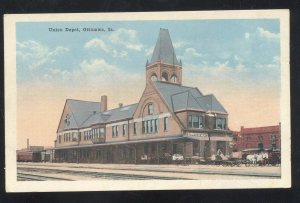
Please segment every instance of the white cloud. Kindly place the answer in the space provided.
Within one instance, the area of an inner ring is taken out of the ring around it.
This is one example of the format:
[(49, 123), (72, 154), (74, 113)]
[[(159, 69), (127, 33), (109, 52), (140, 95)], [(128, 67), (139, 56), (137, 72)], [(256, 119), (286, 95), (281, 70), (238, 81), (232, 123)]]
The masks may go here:
[(185, 41), (177, 41), (173, 43), (173, 47), (176, 48), (178, 48), (188, 45), (189, 43)]
[(250, 39), (251, 34), (247, 32), (244, 34), (245, 39)]
[(261, 27), (257, 27), (256, 31), (255, 31), (251, 33), (248, 32), (244, 33), (244, 38), (247, 40), (254, 39), (254, 40), (258, 38), (263, 38), (269, 40), (278, 40), (280, 36), (280, 34), (278, 33), (274, 33)]
[(54, 62), (55, 61), (55, 57), (65, 53), (69, 51), (69, 49), (65, 47), (59, 46), (58, 45), (55, 49), (51, 50), (46, 46), (39, 43), (33, 40), (27, 40), (29, 41), (21, 42), (17, 42), (17, 57), (20, 57), (25, 63), (26, 61), (30, 70), (34, 70), (37, 69), (43, 65)]
[(258, 27), (257, 30), (260, 36), (268, 39), (279, 39), (279, 35), (280, 37), (279, 33), (273, 33), (260, 27)]
[(84, 47), (87, 48), (95, 47), (99, 47), (106, 52), (109, 52), (110, 51), (108, 47), (103, 41), (103, 40), (96, 38), (95, 38), (91, 40), (87, 42), (86, 42)]
[(145, 56), (151, 56), (154, 50), (154, 46), (152, 46), (148, 48), (145, 48)]
[(197, 50), (193, 48), (186, 48), (185, 51), (184, 55), (186, 56), (189, 55), (193, 56), (202, 57), (203, 55), (201, 53), (197, 52)]
[(82, 61), (80, 65), (81, 70), (86, 73), (90, 73), (105, 72), (109, 72), (117, 70), (118, 69), (114, 66), (109, 64), (103, 59), (93, 59), (88, 61), (86, 60)]
[(140, 51), (143, 49), (143, 45), (140, 43), (138, 39), (136, 30), (133, 30), (121, 28), (112, 33), (109, 37), (109, 40), (114, 44), (119, 44), (124, 46), (128, 49), (134, 50), (136, 51)]
[(104, 41), (98, 38), (94, 38), (85, 43), (84, 47), (87, 48), (93, 48), (98, 47), (100, 48), (107, 53), (113, 54), (111, 55), (114, 57), (125, 57), (129, 54), (125, 51), (118, 51), (112, 48), (112, 46), (107, 45)]

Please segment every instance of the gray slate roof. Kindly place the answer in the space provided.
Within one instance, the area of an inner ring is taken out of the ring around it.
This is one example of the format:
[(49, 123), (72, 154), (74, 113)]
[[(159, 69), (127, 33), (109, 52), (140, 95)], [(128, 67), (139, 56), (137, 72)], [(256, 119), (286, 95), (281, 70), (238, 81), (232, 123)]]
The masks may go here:
[(188, 87), (170, 83), (157, 81), (153, 83), (156, 88), (164, 99), (169, 107), (171, 109), (175, 112), (181, 110), (198, 110), (207, 112), (208, 111), (223, 113), (227, 114), (227, 112), (220, 102), (216, 99), (214, 95), (204, 95), (196, 88)]
[(95, 124), (107, 123), (115, 121), (117, 121), (125, 119), (132, 118), (136, 108), (138, 104), (132, 104), (130, 105), (125, 106), (118, 108), (109, 110), (105, 112), (99, 112), (89, 117), (80, 127), (88, 127)]
[[(100, 107), (101, 103), (99, 102), (83, 101), (79, 100), (67, 99), (67, 104), (71, 111), (74, 119), (77, 126), (75, 127), (80, 127), (86, 120), (89, 117), (96, 113), (100, 112)], [(72, 123), (72, 116), (70, 119), (70, 126)]]
[(180, 64), (177, 59), (172, 43), (168, 30), (169, 29), (165, 29), (161, 28), (160, 31), (158, 39), (156, 43), (150, 63), (150, 64), (160, 61), (171, 64), (180, 65)]

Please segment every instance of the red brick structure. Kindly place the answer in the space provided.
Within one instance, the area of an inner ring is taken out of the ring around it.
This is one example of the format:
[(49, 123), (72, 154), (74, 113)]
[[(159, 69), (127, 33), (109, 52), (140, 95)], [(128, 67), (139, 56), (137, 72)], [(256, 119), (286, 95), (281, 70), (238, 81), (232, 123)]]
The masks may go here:
[(167, 163), (171, 155), (181, 155), (185, 158), (197, 157), (203, 159), (209, 158), (219, 150), (225, 155), (231, 155), (230, 144), (232, 140), (231, 132), (228, 128), (228, 114), (224, 107), (213, 94), (205, 95), (196, 87), (190, 87), (182, 85), (182, 63), (176, 56), (169, 33), (167, 29), (160, 29), (158, 39), (151, 60), (147, 61), (145, 69), (146, 75), (146, 86), (138, 103), (127, 105), (121, 105), (117, 109), (107, 109), (108, 100), (106, 96), (101, 96), (101, 102), (96, 102), (67, 99), (59, 122), (55, 144), (55, 159), (59, 162), (129, 163)]
[(240, 132), (233, 132), (233, 150), (236, 151), (241, 151), (245, 149), (255, 148), (262, 149), (280, 149), (281, 147), (281, 127), (279, 122), (279, 125), (273, 126), (258, 127), (250, 128), (244, 128), (242, 125)]

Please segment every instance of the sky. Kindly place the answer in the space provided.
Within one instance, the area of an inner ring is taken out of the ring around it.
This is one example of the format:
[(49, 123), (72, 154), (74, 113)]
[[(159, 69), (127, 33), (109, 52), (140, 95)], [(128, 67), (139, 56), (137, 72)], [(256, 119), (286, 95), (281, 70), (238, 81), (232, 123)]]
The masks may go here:
[[(177, 58), (182, 61), (183, 85), (197, 87), (203, 94), (214, 94), (223, 105), (229, 114), (229, 129), (234, 130), (239, 130), (241, 126), (248, 127), (256, 127), (270, 125), (277, 125), (280, 121), (279, 107), (280, 93), (280, 35), (279, 20), (253, 19), (249, 20), (187, 20), (165, 21), (123, 21), (49, 22), (18, 22), (16, 26), (17, 78), (17, 138), (18, 148), (26, 147), (26, 139), (30, 138), (30, 145), (53, 146), (59, 121), (66, 99), (77, 99), (91, 101), (100, 101), (101, 95), (108, 95), (108, 108), (115, 108), (119, 103), (128, 104), (137, 103), (145, 87), (145, 66), (148, 58), (149, 62), (161, 27), (168, 29), (171, 37)], [(102, 31), (84, 31), (85, 28), (96, 28)], [(64, 28), (75, 29), (80, 31), (67, 32)], [(62, 32), (49, 31), (56, 29), (63, 29)]]

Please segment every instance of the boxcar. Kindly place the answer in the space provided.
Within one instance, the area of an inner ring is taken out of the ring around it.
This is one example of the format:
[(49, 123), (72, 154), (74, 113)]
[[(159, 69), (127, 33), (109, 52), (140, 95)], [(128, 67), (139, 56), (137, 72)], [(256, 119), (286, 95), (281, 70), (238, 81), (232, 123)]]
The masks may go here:
[(41, 152), (25, 151), (18, 151), (17, 154), (17, 161), (20, 162), (40, 162), (41, 160)]

